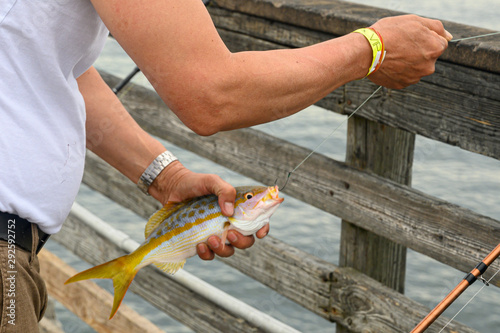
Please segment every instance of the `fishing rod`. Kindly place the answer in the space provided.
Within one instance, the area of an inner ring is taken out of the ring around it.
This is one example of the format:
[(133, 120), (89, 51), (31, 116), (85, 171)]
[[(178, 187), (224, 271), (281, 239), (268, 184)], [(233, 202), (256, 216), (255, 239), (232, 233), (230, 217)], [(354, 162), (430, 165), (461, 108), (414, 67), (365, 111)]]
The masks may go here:
[(112, 90), (115, 94), (118, 94), (131, 80), (140, 70), (137, 66), (136, 66), (132, 72), (127, 75), (124, 79), (115, 86)]
[(464, 278), (442, 301), (410, 332), (413, 333), (419, 333), (423, 332), (446, 310), (463, 292), (479, 278), (482, 279), (485, 284), (489, 283), (482, 278), (482, 276), (492, 262), (500, 256), (500, 244), (498, 244), (495, 249), (488, 254), (471, 272), (467, 274)]

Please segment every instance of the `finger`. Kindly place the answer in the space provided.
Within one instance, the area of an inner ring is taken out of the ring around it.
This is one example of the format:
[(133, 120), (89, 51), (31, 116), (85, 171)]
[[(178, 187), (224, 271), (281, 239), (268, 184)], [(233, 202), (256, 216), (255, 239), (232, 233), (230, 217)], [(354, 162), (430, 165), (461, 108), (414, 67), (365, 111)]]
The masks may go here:
[(197, 253), (200, 258), (204, 260), (213, 260), (215, 256), (214, 254), (208, 247), (205, 243), (201, 243), (197, 245)]
[(226, 216), (232, 216), (234, 213), (234, 205), (236, 194), (235, 188), (228, 183), (224, 181), (219, 177), (214, 177), (212, 181), (214, 182), (211, 187), (213, 189), (212, 193), (217, 194), (218, 198), (219, 205), (221, 208), (222, 213)]
[(257, 231), (256, 236), (260, 239), (265, 237), (269, 232), (270, 228), (269, 224), (267, 224), (259, 230)]
[(445, 38), (448, 42), (452, 40), (453, 39), (453, 35), (449, 32), (446, 30), (445, 31)]
[(208, 245), (211, 250), (217, 255), (221, 257), (228, 257), (233, 255), (234, 253), (234, 247), (231, 245), (226, 244), (222, 244), (222, 243), (219, 237), (215, 236), (211, 236), (208, 240)]
[(422, 25), (435, 32), (441, 36), (444, 37), (446, 36), (445, 31), (443, 24), (440, 20), (430, 19), (426, 18), (418, 17), (419, 18)]
[(446, 44), (453, 39), (453, 37), (450, 32), (449, 32), (445, 29), (443, 24), (442, 22), (438, 20), (428, 19), (423, 19), (422, 24), (425, 26), (429, 29), (435, 32), (446, 41)]
[(235, 248), (244, 249), (251, 247), (254, 243), (255, 239), (252, 235), (248, 236), (244, 236), (240, 233), (236, 231), (232, 230), (231, 229), (228, 233), (227, 238)]

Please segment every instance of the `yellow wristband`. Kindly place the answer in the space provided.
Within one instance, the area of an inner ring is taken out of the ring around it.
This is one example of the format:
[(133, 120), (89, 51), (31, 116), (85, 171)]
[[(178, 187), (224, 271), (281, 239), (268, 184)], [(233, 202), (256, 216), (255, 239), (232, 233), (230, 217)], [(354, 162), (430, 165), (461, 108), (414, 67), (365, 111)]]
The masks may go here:
[(373, 55), (372, 62), (368, 71), (367, 76), (378, 70), (385, 58), (386, 53), (383, 40), (381, 36), (375, 29), (371, 28), (362, 28), (354, 31), (354, 33), (359, 33), (363, 35), (368, 41), (372, 49)]

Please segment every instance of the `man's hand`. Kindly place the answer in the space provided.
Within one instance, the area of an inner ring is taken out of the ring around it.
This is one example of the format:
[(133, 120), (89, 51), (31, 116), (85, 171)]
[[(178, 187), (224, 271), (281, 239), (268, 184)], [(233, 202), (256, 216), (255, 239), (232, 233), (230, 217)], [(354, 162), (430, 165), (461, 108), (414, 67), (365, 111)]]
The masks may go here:
[(379, 70), (368, 77), (372, 81), (377, 84), (390, 88), (400, 89), (419, 82), (421, 78), (434, 73), (436, 59), (446, 50), (448, 43), (452, 38), (451, 34), (444, 29), (443, 25), (440, 21), (423, 18), (415, 15), (405, 15), (385, 18), (378, 21), (372, 27), (380, 33), (383, 39), (387, 53), (385, 60)]
[[(218, 196), (218, 200), (223, 214), (227, 216), (232, 216), (234, 212), (234, 204), (236, 193), (236, 189), (216, 175), (210, 174), (201, 174), (193, 172), (183, 167), (181, 163), (177, 161), (172, 163), (160, 173), (150, 187), (149, 192), (152, 196), (163, 204), (165, 204), (170, 201), (179, 202), (191, 198), (209, 194), (214, 194)], [(234, 254), (234, 247), (241, 249), (245, 249), (251, 247), (255, 241), (254, 236), (244, 236), (234, 230), (228, 231), (227, 240), (232, 244), (223, 246), (219, 237), (215, 236), (211, 236), (206, 243), (201, 243), (197, 245), (197, 251), (200, 258), (206, 260), (212, 260), (216, 254), (222, 257), (228, 257)], [(269, 231), (268, 225), (258, 231), (255, 235), (259, 238), (266, 236)]]
[[(215, 236), (211, 236), (206, 243), (201, 243), (197, 245), (197, 252), (200, 258), (206, 260), (210, 260), (214, 259), (214, 253), (222, 257), (228, 257), (234, 254), (234, 247), (241, 249), (245, 249), (251, 247), (254, 243), (255, 240), (253, 236), (244, 236), (237, 232), (233, 230), (228, 232), (227, 239), (231, 244), (222, 246), (222, 243), (219, 237)], [(268, 234), (269, 230), (269, 224), (268, 224), (255, 233), (258, 239), (263, 238)]]

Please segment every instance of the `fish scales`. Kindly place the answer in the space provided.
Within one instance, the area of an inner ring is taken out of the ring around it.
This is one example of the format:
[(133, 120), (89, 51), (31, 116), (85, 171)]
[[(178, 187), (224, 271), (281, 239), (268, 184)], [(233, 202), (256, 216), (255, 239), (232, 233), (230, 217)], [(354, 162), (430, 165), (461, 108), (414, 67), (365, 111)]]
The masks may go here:
[(217, 197), (213, 195), (195, 198), (179, 203), (169, 203), (152, 215), (145, 227), (145, 241), (136, 250), (129, 254), (79, 273), (67, 280), (65, 284), (93, 278), (112, 278), (115, 292), (110, 318), (116, 313), (129, 286), (136, 274), (142, 267), (153, 264), (168, 273), (173, 274), (183, 267), (187, 258), (196, 255), (196, 245), (207, 240), (212, 234), (220, 237), (224, 243), (228, 230), (233, 229), (244, 235), (251, 235), (268, 223), (271, 216), (284, 199), (279, 197), (278, 187), (249, 186), (245, 187), (237, 187), (234, 208), (234, 213), (231, 217), (227, 217), (222, 214)]
[(189, 204), (181, 208), (175, 213), (169, 216), (147, 237), (145, 246), (153, 249), (141, 260), (141, 265), (145, 266), (153, 262), (168, 262), (181, 260), (196, 254), (196, 244), (205, 241), (209, 236), (214, 235), (221, 237), (224, 229), (225, 224), (229, 220), (222, 213), (216, 196), (205, 196), (193, 201)]

